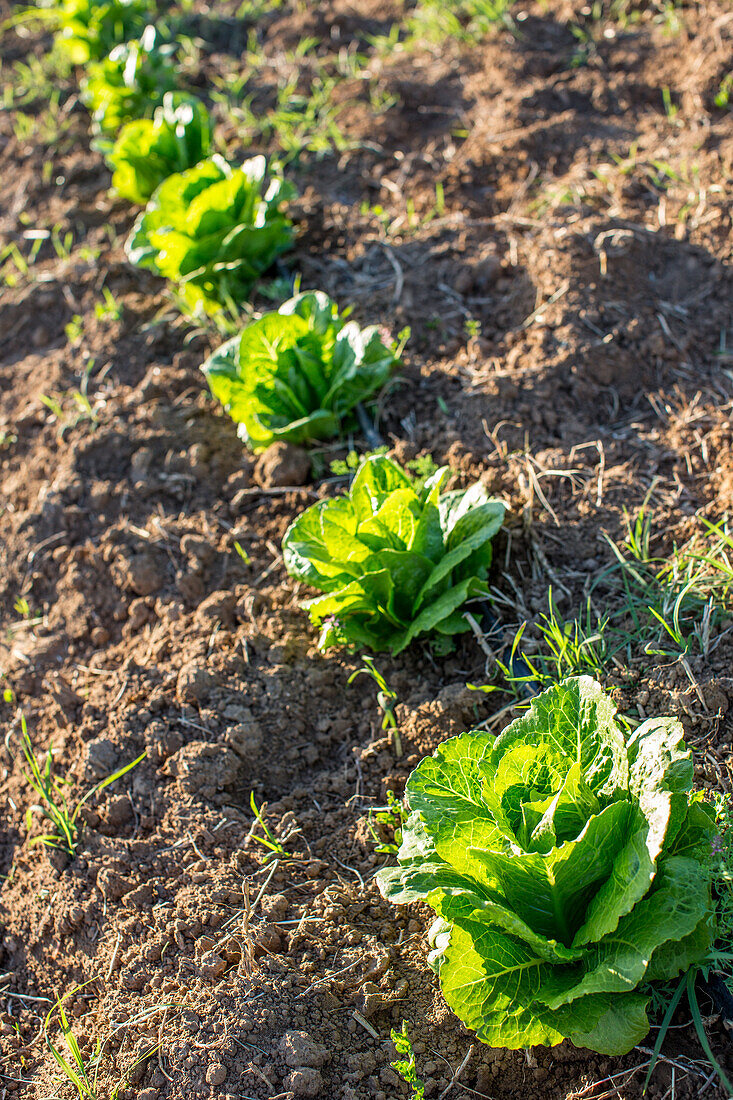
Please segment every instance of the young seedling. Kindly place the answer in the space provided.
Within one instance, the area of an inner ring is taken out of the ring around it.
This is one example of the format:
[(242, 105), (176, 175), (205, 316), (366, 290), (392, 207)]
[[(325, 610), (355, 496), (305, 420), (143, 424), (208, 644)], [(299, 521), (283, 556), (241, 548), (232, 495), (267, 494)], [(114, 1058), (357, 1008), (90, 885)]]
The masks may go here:
[(93, 795), (109, 786), (130, 771), (146, 757), (145, 752), (92, 787), (75, 806), (71, 806), (63, 788), (70, 785), (70, 781), (53, 775), (51, 750), (46, 755), (45, 765), (41, 765), (28, 734), (25, 718), (21, 718), (22, 748), (29, 770), (25, 776), (40, 800), (36, 807), (28, 807), (26, 814), (26, 824), (30, 833), (32, 826), (34, 808), (39, 809), (43, 817), (51, 823), (51, 831), (30, 839), (29, 844), (34, 845), (40, 843), (47, 847), (61, 850), (74, 857), (78, 846), (80, 826), (78, 822), (80, 811)]
[(96, 318), (103, 322), (111, 322), (119, 320), (122, 315), (122, 307), (107, 286), (102, 286), (102, 292), (104, 301), (95, 303), (94, 309)]
[[(81, 1100), (98, 1100), (98, 1095), (94, 1070), (100, 1055), (100, 1042), (97, 1038), (94, 1053), (87, 1064), (64, 1010), (63, 1001), (79, 992), (85, 986), (79, 986), (57, 1000), (44, 1019), (43, 1028), (44, 1037), (54, 1059), (66, 1078), (76, 1089)], [(58, 1018), (66, 1049), (66, 1053), (52, 1041), (49, 1032), (49, 1025), (54, 1013), (58, 1013)]]
[(411, 1089), (413, 1100), (424, 1100), (425, 1090), (424, 1082), (417, 1075), (415, 1056), (409, 1036), (407, 1020), (403, 1020), (400, 1032), (391, 1028), (391, 1037), (398, 1055), (404, 1056), (391, 1063), (392, 1067)]
[[(347, 682), (349, 686), (359, 675), (364, 674), (372, 678), (378, 689), (377, 696), (377, 702), (382, 712), (382, 730), (391, 729), (397, 731), (397, 724), (394, 712), (398, 694), (389, 688), (384, 677), (375, 666), (374, 661), (370, 656), (363, 657), (364, 665), (350, 676)], [(395, 741), (399, 738), (395, 732)], [(402, 754), (400, 749), (398, 755)]]
[[(117, 1100), (122, 1089), (126, 1087), (133, 1072), (140, 1064), (152, 1056), (159, 1048), (160, 1042), (145, 1050), (125, 1072), (110, 1091), (99, 1089), (98, 1078), (106, 1044), (111, 1036), (102, 1042), (97, 1036), (92, 1054), (85, 1059), (62, 1004), (96, 979), (91, 979), (57, 999), (45, 1018), (43, 1025), (43, 1034), (51, 1054), (64, 1075), (75, 1088), (80, 1100)], [(58, 1021), (66, 1048), (66, 1052), (50, 1038), (50, 1024), (54, 1014), (58, 1014)], [(144, 1019), (148, 1013), (143, 1013), (141, 1017), (129, 1021), (134, 1024), (137, 1019)], [(161, 1005), (160, 1010), (176, 1006)]]
[[(93, 431), (100, 420), (97, 407), (91, 400), (88, 393), (89, 381), (95, 365), (95, 359), (89, 359), (84, 368), (80, 385), (67, 392), (73, 402), (72, 407), (67, 410), (65, 399), (67, 393), (57, 398), (43, 394), (39, 395), (41, 401), (50, 411), (57, 421), (57, 433), (59, 440), (63, 440), (65, 433), (80, 423), (89, 422)], [(78, 341), (82, 336), (81, 323), (78, 332), (74, 329), (73, 333), (69, 331), (71, 323), (67, 326), (67, 337), (73, 342)]]
[[(267, 805), (263, 803), (258, 809), (253, 790), (250, 795), (250, 806), (255, 817), (255, 821), (250, 830), (248, 837), (265, 847), (269, 851), (264, 861), (266, 865), (271, 859), (284, 860), (293, 860), (298, 858), (286, 850), (284, 846), (285, 842), (301, 831), (296, 827), (289, 828), (282, 838), (278, 838), (265, 822), (263, 815)], [(259, 824), (265, 834), (263, 838), (255, 834), (254, 829)]]
[[(387, 790), (387, 805), (383, 807), (370, 808), (367, 821), (371, 836), (375, 843), (375, 851), (380, 854), (396, 855), (402, 842), (403, 808), (392, 790)], [(393, 832), (394, 841), (386, 841), (380, 836), (376, 826), (382, 826)]]

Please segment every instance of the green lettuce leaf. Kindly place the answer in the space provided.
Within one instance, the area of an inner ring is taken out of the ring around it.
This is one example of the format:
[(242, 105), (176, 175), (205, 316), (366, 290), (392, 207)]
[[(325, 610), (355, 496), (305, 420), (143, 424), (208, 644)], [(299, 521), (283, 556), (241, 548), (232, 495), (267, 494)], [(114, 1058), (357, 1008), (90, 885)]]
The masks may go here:
[(124, 42), (114, 48), (104, 60), (90, 62), (80, 88), (82, 100), (92, 112), (94, 128), (103, 135), (116, 135), (122, 125), (129, 120), (150, 117), (163, 102), (165, 94), (174, 90), (177, 83), (176, 69), (171, 59), (175, 46), (160, 44), (155, 26), (149, 25), (144, 30), (139, 40)]
[(141, 34), (155, 12), (156, 5), (149, 0), (63, 0), (58, 6), (58, 30), (55, 41), (56, 46), (74, 65), (83, 65), (92, 60), (100, 60), (108, 55), (114, 47), (135, 38)]

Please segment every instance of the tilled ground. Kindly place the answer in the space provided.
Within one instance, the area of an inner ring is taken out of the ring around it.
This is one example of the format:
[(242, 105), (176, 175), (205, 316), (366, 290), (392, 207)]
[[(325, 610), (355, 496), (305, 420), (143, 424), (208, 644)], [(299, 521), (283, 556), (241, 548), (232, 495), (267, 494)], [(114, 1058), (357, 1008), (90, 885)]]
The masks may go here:
[[(203, 387), (199, 367), (216, 338), (182, 324), (160, 281), (127, 265), (122, 247), (135, 213), (108, 194), (109, 175), (90, 143), (87, 118), (69, 81), (60, 88), (59, 128), (48, 137), (41, 102), (0, 114), (0, 242), (30, 257), (36, 229), (49, 231), (26, 274), (6, 262), (0, 313), (1, 666), (15, 700), (3, 706), (0, 939), (0, 1096), (71, 1097), (42, 1036), (42, 1022), (54, 998), (82, 986), (64, 1005), (84, 1051), (102, 1042), (98, 1094), (164, 1100), (324, 1096), (338, 1100), (385, 1100), (408, 1093), (393, 1071), (389, 1029), (408, 1019), (427, 1097), (638, 1098), (649, 1054), (607, 1060), (567, 1045), (529, 1055), (483, 1048), (447, 1010), (425, 961), (428, 909), (387, 907), (372, 880), (381, 864), (366, 817), (440, 741), (498, 712), (509, 697), (467, 691), (496, 672), (472, 638), (441, 660), (419, 647), (378, 664), (397, 695), (401, 747), (384, 733), (369, 680), (346, 684), (360, 659), (335, 652), (321, 656), (278, 555), (280, 538), (297, 512), (334, 486), (316, 481), (282, 492), (267, 462), (252, 463)], [(319, 65), (335, 75), (341, 150), (322, 157), (305, 149), (287, 168), (300, 188), (293, 270), (356, 308), (358, 319), (412, 329), (402, 381), (384, 401), (378, 430), (403, 460), (425, 453), (454, 465), (458, 484), (481, 476), (511, 507), (493, 582), (516, 606), (503, 612), (507, 632), (547, 609), (547, 589), (568, 614), (610, 558), (604, 533), (616, 540), (648, 496), (660, 554), (688, 537), (701, 517), (717, 519), (733, 506), (731, 225), (732, 115), (713, 102), (732, 60), (733, 14), (725, 1), (641, 8), (638, 19), (599, 22), (578, 5), (528, 3), (515, 12), (517, 34), (500, 31), (476, 47), (449, 42), (373, 58), (360, 76), (344, 75), (343, 53), (370, 52), (369, 35), (386, 32), (403, 8), (387, 0), (331, 0), (318, 5), (282, 5), (256, 25), (264, 53), (244, 88), (260, 114), (272, 106), (278, 83), (297, 75), (304, 88)], [(677, 714), (685, 724), (703, 786), (729, 789), (731, 644), (725, 639), (686, 666), (632, 653), (606, 682), (625, 712)], [(73, 860), (29, 844), (18, 707), (39, 750), (53, 746), (55, 766), (78, 794), (146, 749), (146, 761), (87, 805), (80, 849)], [(229, 2), (189, 16), (204, 53), (191, 78), (205, 97), (246, 70), (247, 27)], [(653, 1098), (717, 1095), (688, 1021), (679, 1018), (648, 1090)], [(251, 837), (250, 790), (293, 859), (274, 863)], [(232, 155), (279, 146), (252, 137), (219, 102), (220, 133)], [(5, 34), (3, 70), (48, 48), (49, 38)], [(105, 286), (123, 309), (118, 319), (95, 310)], [(727, 1033), (711, 1019), (713, 1047), (728, 1062)], [(319, 41), (305, 59), (292, 51), (310, 35)], [(88, 374), (88, 406), (74, 400)], [(61, 402), (55, 417), (40, 395)]]

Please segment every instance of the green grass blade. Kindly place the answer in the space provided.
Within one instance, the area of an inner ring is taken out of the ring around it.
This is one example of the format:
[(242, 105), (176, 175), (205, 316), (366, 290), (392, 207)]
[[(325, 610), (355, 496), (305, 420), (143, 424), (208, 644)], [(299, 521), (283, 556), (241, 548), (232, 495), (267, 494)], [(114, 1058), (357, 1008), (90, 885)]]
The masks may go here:
[(659, 1029), (658, 1035), (653, 1050), (652, 1056), (642, 1088), (642, 1094), (645, 1094), (665, 1037), (669, 1028), (672, 1019), (682, 997), (686, 984), (686, 976), (683, 976), (678, 985), (670, 1001)]
[(697, 999), (695, 987), (695, 981), (698, 970), (692, 969), (687, 974), (686, 983), (689, 1003), (694, 1025), (701, 1045), (711, 1065), (717, 1074), (722, 1084), (729, 1094), (733, 1094), (733, 1086), (713, 1054), (704, 1026)]

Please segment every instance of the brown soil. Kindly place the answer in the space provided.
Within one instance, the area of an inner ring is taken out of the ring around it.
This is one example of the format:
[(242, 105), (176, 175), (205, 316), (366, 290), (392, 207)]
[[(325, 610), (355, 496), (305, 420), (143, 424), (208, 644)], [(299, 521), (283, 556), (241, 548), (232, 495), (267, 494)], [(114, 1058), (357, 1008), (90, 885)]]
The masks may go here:
[[(464, 685), (484, 678), (486, 656), (471, 639), (443, 660), (420, 648), (377, 662), (397, 694), (402, 757), (382, 728), (370, 681), (346, 682), (360, 659), (335, 652), (321, 657), (279, 555), (279, 540), (298, 510), (333, 487), (315, 483), (284, 493), (260, 488), (232, 427), (204, 390), (198, 368), (216, 339), (182, 324), (159, 281), (127, 265), (122, 247), (135, 212), (107, 194), (109, 179), (71, 82), (61, 85), (64, 131), (49, 145), (18, 127), (13, 110), (0, 114), (0, 248), (13, 243), (28, 258), (35, 228), (73, 233), (70, 255), (58, 257), (51, 238), (0, 301), (1, 670), (16, 699), (0, 706), (3, 728), (0, 857), (0, 1097), (70, 1097), (42, 1035), (42, 1021), (54, 998), (82, 986), (64, 1005), (84, 1051), (104, 1041), (98, 1084), (103, 1098), (128, 1074), (121, 1097), (170, 1100), (324, 1096), (336, 1100), (384, 1100), (409, 1093), (391, 1068), (390, 1028), (407, 1018), (428, 1098), (639, 1097), (648, 1054), (608, 1060), (566, 1045), (532, 1055), (485, 1049), (447, 1011), (425, 959), (429, 911), (386, 906), (372, 881), (379, 865), (366, 816), (438, 742), (498, 710), (507, 697), (469, 693)], [(660, 552), (689, 535), (696, 517), (718, 518), (733, 506), (731, 403), (733, 116), (713, 103), (732, 56), (733, 14), (725, 0), (678, 4), (674, 24), (650, 1), (628, 22), (592, 22), (588, 7), (530, 2), (517, 9), (517, 36), (501, 30), (477, 47), (447, 42), (372, 60), (368, 80), (345, 78), (335, 91), (347, 149), (324, 158), (305, 152), (289, 166), (301, 192), (293, 267), (303, 280), (355, 303), (357, 318), (412, 329), (404, 377), (384, 404), (379, 431), (403, 459), (427, 451), (467, 480), (481, 475), (512, 509), (496, 587), (519, 592), (529, 619), (547, 607), (547, 585), (567, 612), (609, 558), (602, 532), (616, 538), (650, 492)], [(688, 667), (634, 658), (609, 681), (625, 711), (679, 715), (690, 737), (703, 786), (729, 789), (731, 649), (726, 640)], [(316, 64), (289, 54), (305, 35), (319, 38), (313, 56), (336, 69), (339, 52), (371, 49), (368, 36), (385, 32), (403, 10), (396, 0), (330, 0), (277, 8), (258, 24), (266, 61), (247, 87), (258, 111), (272, 103), (277, 83)], [(79, 851), (73, 860), (31, 844), (24, 812), (34, 799), (24, 776), (18, 707), (39, 750), (49, 748), (74, 797), (146, 749), (146, 761), (87, 804)], [(205, 53), (195, 81), (206, 95), (214, 77), (241, 72), (247, 36), (233, 0), (191, 19)], [(718, 1096), (688, 1020), (679, 1018), (648, 1094), (655, 1098)], [(294, 859), (274, 865), (250, 835), (250, 790)], [(6, 34), (1, 45), (4, 64), (47, 50), (49, 37)], [(95, 419), (79, 414), (72, 395), (92, 360), (88, 392)], [(722, 1062), (733, 1065), (724, 1027), (711, 1017), (712, 1044)], [(123, 308), (117, 321), (94, 313), (105, 286)], [(231, 153), (242, 152), (242, 136), (217, 107)], [(62, 401), (64, 424), (40, 401), (43, 394)], [(70, 340), (66, 325), (81, 316), (81, 337)]]

